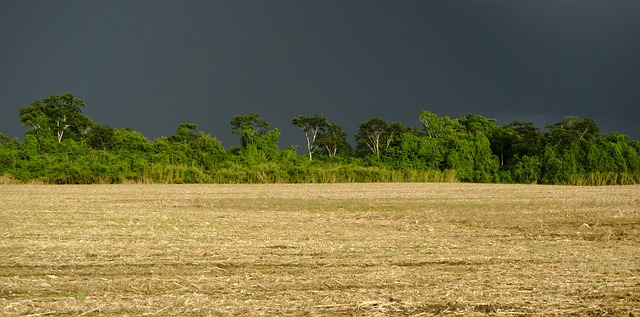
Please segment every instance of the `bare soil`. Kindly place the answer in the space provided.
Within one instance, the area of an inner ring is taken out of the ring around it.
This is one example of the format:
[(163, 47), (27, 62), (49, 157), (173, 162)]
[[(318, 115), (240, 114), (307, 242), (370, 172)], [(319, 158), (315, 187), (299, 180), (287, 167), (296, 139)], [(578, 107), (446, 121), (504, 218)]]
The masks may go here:
[(394, 184), (217, 185), (100, 185), (82, 186), (0, 185), (0, 316), (467, 316), (640, 316), (640, 186), (585, 187), (521, 185), (430, 184)]

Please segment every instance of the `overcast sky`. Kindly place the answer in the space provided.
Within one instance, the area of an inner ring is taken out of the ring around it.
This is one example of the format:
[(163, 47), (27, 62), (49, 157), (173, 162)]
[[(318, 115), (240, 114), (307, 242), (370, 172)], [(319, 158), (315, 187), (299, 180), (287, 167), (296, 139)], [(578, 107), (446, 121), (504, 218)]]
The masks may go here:
[(19, 125), (18, 109), (50, 94), (70, 92), (87, 103), (84, 113), (97, 123), (120, 128), (131, 127), (151, 139), (173, 135), (180, 122), (195, 122), (201, 130), (219, 138), (226, 147), (239, 143), (230, 133), (230, 121), (234, 115), (256, 111), (282, 131), (280, 147), (304, 143), (303, 133), (290, 125), (293, 117), (318, 113), (345, 127), (351, 137), (360, 123), (376, 116), (418, 127), (418, 113), (424, 109), (453, 119), (472, 113), (498, 119), (498, 125), (516, 120), (534, 122), (541, 128), (568, 115), (594, 119), (604, 133), (618, 131), (640, 141), (640, 4), (639, 0), (472, 0), (464, 1), (288, 0), (168, 1), (160, 0), (58, 1), (6, 0), (0, 1), (0, 131), (10, 136), (22, 138), (26, 130)]

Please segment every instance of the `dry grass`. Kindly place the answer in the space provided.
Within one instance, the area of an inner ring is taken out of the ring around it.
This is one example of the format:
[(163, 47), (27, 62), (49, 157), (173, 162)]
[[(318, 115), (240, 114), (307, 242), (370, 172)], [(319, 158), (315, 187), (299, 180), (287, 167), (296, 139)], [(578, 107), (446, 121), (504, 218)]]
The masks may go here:
[(596, 187), (569, 187), (518, 185), (428, 184), (336, 184), (330, 185), (119, 185), (74, 186), (0, 185), (0, 313), (4, 316), (421, 316), (568, 316), (640, 316), (640, 186)]

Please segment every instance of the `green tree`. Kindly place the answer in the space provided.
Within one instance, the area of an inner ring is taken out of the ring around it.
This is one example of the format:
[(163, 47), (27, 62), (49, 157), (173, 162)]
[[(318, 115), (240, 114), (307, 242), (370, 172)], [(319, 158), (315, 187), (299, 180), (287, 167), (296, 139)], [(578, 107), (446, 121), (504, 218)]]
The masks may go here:
[(589, 140), (583, 147), (586, 155), (583, 158), (583, 169), (587, 172), (617, 172), (616, 163), (621, 164), (624, 168), (619, 172), (626, 172), (626, 164), (622, 154), (621, 144), (617, 142), (612, 142), (604, 138), (599, 138), (597, 139)]
[(95, 125), (92, 121), (82, 113), (81, 108), (85, 106), (84, 102), (80, 99), (67, 92), (61, 95), (50, 95), (42, 100), (35, 101), (29, 106), (24, 107), (19, 110), (20, 123), (29, 128), (37, 134), (49, 134), (55, 136), (59, 144), (66, 135), (75, 140), (80, 140)]
[(531, 156), (540, 154), (544, 146), (544, 139), (540, 129), (535, 126), (534, 123), (528, 122), (515, 121), (504, 126), (511, 137), (511, 141), (514, 154)]
[(456, 139), (454, 143), (454, 147), (448, 152), (446, 159), (446, 164), (447, 168), (456, 170), (461, 180), (473, 182), (491, 182), (496, 180), (496, 174), (499, 168), (498, 158), (493, 154), (488, 139), (483, 133), (479, 133), (474, 136), (469, 136)]
[(542, 182), (548, 184), (567, 184), (570, 178), (578, 174), (579, 170), (578, 162), (576, 158), (576, 153), (580, 150), (578, 146), (574, 144), (564, 149), (557, 151), (553, 145), (547, 144), (544, 149), (542, 160), (543, 171), (542, 174)]
[(451, 119), (447, 116), (443, 117), (438, 117), (437, 115), (426, 110), (423, 110), (419, 115), (419, 119), (422, 124), (423, 131), (425, 135), (431, 138), (443, 138), (454, 139), (458, 133), (464, 129), (457, 119)]
[(256, 112), (254, 112), (247, 114), (235, 115), (231, 122), (232, 129), (231, 130), (232, 134), (242, 136), (245, 130), (249, 129), (253, 131), (259, 135), (265, 134), (271, 128), (271, 124), (267, 121), (262, 118), (260, 114)]
[(394, 143), (398, 141), (400, 135), (404, 133), (409, 130), (401, 123), (399, 122), (392, 122), (386, 130), (385, 137), (385, 152), (386, 152), (391, 148)]
[(474, 168), (475, 145), (473, 141), (468, 138), (456, 139), (454, 146), (447, 154), (446, 159), (446, 168), (455, 170), (462, 181), (473, 182), (475, 177)]
[(519, 183), (536, 183), (540, 181), (542, 169), (542, 164), (538, 156), (528, 157), (530, 156), (516, 157), (516, 165), (513, 170), (513, 176), (515, 181)]
[(629, 173), (640, 174), (640, 141), (631, 140), (625, 135), (616, 132), (612, 132), (612, 133), (604, 137), (613, 142), (620, 143), (621, 145), (622, 151), (626, 164)]
[(497, 157), (492, 152), (488, 138), (482, 132), (478, 132), (474, 137), (475, 152), (474, 155), (474, 182), (488, 183), (494, 181), (499, 168), (499, 162)]
[(261, 137), (268, 133), (268, 131), (271, 127), (270, 123), (262, 118), (260, 114), (256, 112), (254, 112), (247, 114), (235, 115), (231, 122), (232, 129), (231, 130), (232, 134), (237, 135), (241, 137), (241, 147), (244, 149), (255, 148)]
[(543, 135), (533, 123), (527, 122), (514, 121), (501, 127), (496, 127), (488, 137), (490, 142), (493, 153), (499, 157), (500, 166), (507, 170), (512, 170), (519, 163), (519, 159), (526, 157), (533, 157), (541, 154), (544, 143)]
[(491, 135), (492, 131), (498, 127), (495, 125), (496, 119), (491, 118), (487, 118), (483, 116), (475, 114), (470, 114), (462, 118), (457, 120), (465, 129), (469, 134), (473, 135), (477, 135), (478, 133), (482, 133), (486, 135)]
[(137, 152), (141, 153), (148, 152), (150, 148), (150, 141), (141, 133), (130, 128), (126, 128), (124, 129), (117, 129), (114, 133), (112, 146), (114, 151), (118, 152), (122, 152), (131, 153)]
[(20, 143), (17, 138), (13, 138), (13, 139), (5, 135), (4, 133), (0, 132), (0, 148), (14, 149), (18, 149), (20, 147)]
[[(183, 142), (173, 142), (171, 137), (160, 137), (149, 144), (150, 161), (166, 168), (173, 166), (184, 165), (188, 164), (189, 161), (187, 155), (189, 151), (189, 146)], [(143, 154), (138, 152), (138, 156)]]
[(240, 154), (245, 163), (250, 166), (268, 160), (277, 158), (279, 154), (279, 149), (278, 145), (280, 132), (277, 128), (271, 129), (271, 124), (262, 118), (260, 114), (253, 112), (254, 113), (239, 115), (235, 116), (231, 122), (232, 128), (232, 133), (241, 137), (241, 150), (230, 149), (230, 154)]
[(95, 125), (87, 135), (86, 143), (90, 147), (97, 150), (111, 150), (113, 146), (114, 138), (115, 133), (116, 129), (112, 127), (105, 125)]
[(355, 137), (358, 147), (362, 151), (367, 148), (373, 155), (379, 158), (381, 154), (387, 151), (391, 146), (397, 135), (403, 132), (405, 128), (399, 123), (395, 122), (390, 125), (382, 118), (373, 118), (359, 125), (359, 129)]
[(277, 158), (279, 153), (279, 147), (278, 147), (280, 131), (276, 128), (269, 131), (261, 136), (252, 130), (248, 129), (244, 130), (242, 138), (243, 142), (242, 147), (240, 152), (244, 159), (245, 163), (250, 166), (258, 163)]
[(575, 116), (566, 116), (559, 122), (547, 126), (548, 131), (545, 135), (551, 144), (557, 148), (580, 141), (584, 141), (600, 135), (600, 131), (596, 124), (593, 120), (588, 118), (584, 119), (581, 119)]
[(403, 168), (421, 170), (438, 170), (443, 164), (444, 156), (444, 152), (442, 148), (439, 144), (440, 140), (408, 131), (406, 131), (398, 135), (398, 144), (390, 149), (384, 156), (389, 160), (388, 164), (397, 168)]
[(318, 149), (320, 145), (316, 141), (319, 133), (328, 128), (329, 122), (326, 117), (316, 114), (312, 116), (308, 116), (302, 115), (297, 117), (292, 120), (292, 125), (301, 128), (304, 132), (307, 142), (307, 150), (309, 158), (309, 161), (312, 161), (312, 157), (314, 152)]
[(143, 179), (143, 173), (145, 169), (149, 167), (149, 162), (152, 152), (152, 143), (141, 133), (130, 128), (117, 129), (114, 134), (111, 153), (117, 158), (116, 162), (119, 178), (137, 181)]
[(350, 145), (347, 140), (347, 134), (344, 130), (342, 126), (334, 123), (329, 123), (326, 130), (320, 130), (316, 142), (325, 150), (327, 154), (331, 157), (335, 156), (339, 154), (344, 155), (350, 155), (352, 149)]
[(15, 139), (11, 139), (0, 131), (0, 175), (15, 167), (18, 160), (19, 146), (19, 142)]
[(216, 138), (202, 132), (195, 134), (189, 145), (190, 147), (190, 152), (189, 156), (207, 171), (211, 171), (218, 165), (222, 163), (225, 158), (225, 151), (221, 142)]
[(5, 147), (12, 143), (12, 139), (5, 135), (4, 133), (0, 132), (0, 146), (5, 146)]
[(542, 175), (542, 182), (546, 184), (555, 184), (566, 183), (562, 176), (563, 172), (563, 163), (561, 159), (556, 151), (552, 145), (549, 144), (545, 146), (542, 158), (542, 164), (543, 168)]
[(383, 136), (388, 126), (388, 124), (384, 119), (380, 118), (373, 118), (359, 125), (359, 130), (355, 136), (357, 144), (359, 148), (368, 148), (376, 157), (380, 157), (380, 144), (382, 141)]
[[(218, 140), (203, 132), (197, 130), (197, 125), (193, 123), (183, 123), (178, 126), (175, 134), (167, 139), (167, 143), (163, 145), (164, 150), (160, 150), (166, 154), (170, 154), (169, 161), (175, 164), (185, 164), (196, 165), (210, 172), (224, 157), (224, 149), (222, 145)], [(160, 146), (162, 142), (156, 141), (159, 145)]]
[(187, 144), (196, 138), (197, 132), (197, 125), (193, 123), (181, 123), (178, 127), (174, 136), (170, 137), (172, 142), (178, 142), (182, 143)]
[(257, 140), (256, 145), (256, 149), (268, 160), (273, 160), (278, 158), (280, 153), (279, 145), (280, 129), (275, 128), (260, 136)]

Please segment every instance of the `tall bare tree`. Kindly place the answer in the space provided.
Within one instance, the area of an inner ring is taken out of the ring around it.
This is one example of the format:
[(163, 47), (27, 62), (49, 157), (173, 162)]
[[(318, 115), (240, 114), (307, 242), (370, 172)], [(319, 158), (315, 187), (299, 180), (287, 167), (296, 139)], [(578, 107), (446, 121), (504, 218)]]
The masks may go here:
[(316, 114), (310, 117), (303, 115), (297, 117), (292, 120), (292, 125), (300, 128), (304, 131), (307, 142), (307, 148), (309, 159), (311, 162), (313, 158), (313, 153), (317, 150), (320, 145), (316, 142), (317, 137), (319, 132), (327, 128), (329, 124), (328, 120), (322, 115)]

